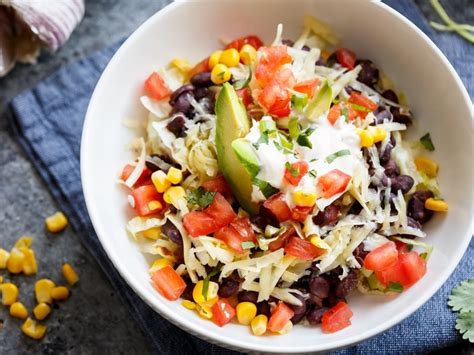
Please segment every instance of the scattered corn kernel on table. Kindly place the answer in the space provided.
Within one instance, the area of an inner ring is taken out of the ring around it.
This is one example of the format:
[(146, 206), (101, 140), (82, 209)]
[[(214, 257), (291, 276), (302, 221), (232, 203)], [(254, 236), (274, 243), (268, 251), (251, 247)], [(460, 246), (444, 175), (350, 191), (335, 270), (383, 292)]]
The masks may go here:
[[(16, 305), (10, 308), (0, 305), (0, 354), (47, 353), (92, 353), (100, 348), (112, 353), (146, 354), (152, 352), (146, 340), (124, 306), (120, 302), (96, 263), (80, 244), (79, 240), (70, 227), (58, 234), (48, 233), (45, 228), (45, 218), (55, 213), (57, 208), (44, 184), (9, 133), (5, 116), (0, 113), (0, 232), (0, 248), (10, 251), (18, 239), (25, 235), (33, 237), (32, 249), (35, 253), (38, 269), (36, 275), (28, 276), (23, 274), (13, 275), (5, 270), (0, 270), (0, 279), (15, 286), (6, 286), (7, 301)], [(0, 79), (0, 111), (5, 102), (23, 90), (29, 88), (61, 67), (77, 60), (127, 35), (162, 6), (160, 1), (137, 0), (133, 1), (119, 0), (112, 2), (105, 0), (86, 0), (86, 16), (66, 45), (55, 54), (44, 53), (36, 66), (18, 65), (7, 77)], [(444, 3), (448, 12), (457, 14), (457, 20), (464, 21), (459, 10), (467, 7), (471, 0), (458, 0)], [(42, 329), (23, 319), (26, 311), (32, 319), (46, 319), (47, 333), (42, 341), (30, 339), (41, 335)], [(436, 18), (428, 1), (416, 0), (429, 18)], [(48, 301), (40, 296), (45, 289), (50, 290), (46, 294), (61, 301), (49, 306)], [(35, 286), (35, 282), (44, 278), (54, 280), (57, 286), (67, 286), (67, 288), (55, 287), (53, 291), (48, 289), (55, 286), (45, 281)], [(71, 287), (74, 277), (66, 263), (72, 265), (81, 280)], [(240, 310), (240, 317), (244, 317), (250, 310)], [(20, 303), (15, 303), (17, 290)], [(30, 333), (28, 338), (23, 333)]]

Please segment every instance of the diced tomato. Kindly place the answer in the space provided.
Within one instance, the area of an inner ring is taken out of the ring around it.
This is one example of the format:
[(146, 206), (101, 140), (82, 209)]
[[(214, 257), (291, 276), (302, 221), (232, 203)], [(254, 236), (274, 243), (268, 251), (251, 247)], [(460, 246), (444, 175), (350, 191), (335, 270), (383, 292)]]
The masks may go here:
[(399, 259), (401, 267), (406, 277), (409, 284), (410, 285), (414, 284), (424, 276), (426, 272), (426, 260), (419, 256), (419, 254), (413, 251), (405, 253), (399, 254)]
[[(166, 205), (164, 201), (161, 193), (157, 192), (156, 188), (152, 185), (143, 185), (133, 190), (131, 193), (134, 200), (135, 207), (134, 207), (136, 211), (139, 216), (147, 216), (161, 213), (165, 209)], [(152, 209), (154, 201), (158, 202), (163, 207), (159, 208)]]
[(229, 224), (240, 234), (242, 241), (256, 241), (256, 237), (250, 222), (249, 218), (245, 217), (240, 217), (235, 219)]
[(179, 298), (187, 287), (185, 282), (170, 265), (168, 265), (156, 271), (155, 271), (151, 277), (153, 285), (163, 296), (169, 300), (175, 300)]
[(319, 176), (318, 185), (322, 191), (322, 198), (329, 198), (335, 195), (345, 191), (352, 177), (337, 169), (334, 169), (325, 174), (320, 177)]
[(323, 314), (322, 321), (322, 328), (324, 332), (332, 333), (343, 329), (351, 325), (351, 320), (353, 313), (345, 302), (341, 301), (338, 303)]
[(227, 300), (223, 299), (219, 299), (211, 308), (212, 314), (212, 319), (217, 325), (221, 327), (230, 322), (236, 313), (235, 309), (231, 306)]
[(391, 283), (398, 282), (405, 287), (410, 284), (402, 268), (399, 259), (397, 262), (391, 265), (380, 271), (375, 272), (377, 278), (382, 284), (387, 286)]
[(385, 270), (394, 264), (398, 262), (398, 252), (395, 243), (390, 241), (374, 249), (365, 256), (364, 263), (364, 267), (369, 270), (376, 271), (381, 271)]
[(290, 226), (287, 230), (280, 235), (278, 237), (276, 240), (269, 243), (269, 249), (270, 251), (274, 251), (284, 247), (290, 237), (296, 235), (296, 231), (294, 227)]
[(242, 246), (242, 242), (250, 241), (255, 242), (256, 240), (255, 235), (251, 226), (248, 218), (237, 218), (229, 224), (231, 225), (223, 227), (217, 231), (214, 235), (214, 237), (223, 241), (232, 249), (237, 253), (243, 253), (244, 249)]
[(303, 93), (307, 94), (309, 98), (313, 97), (315, 95), (317, 87), (319, 83), (319, 79), (312, 79), (297, 83), (293, 88), (293, 90)]
[(251, 35), (243, 37), (239, 38), (238, 38), (227, 44), (226, 49), (233, 48), (237, 49), (239, 51), (245, 44), (249, 44), (255, 48), (255, 49), (259, 49), (262, 45), (263, 47), (263, 43), (261, 40), (258, 36)]
[(215, 192), (217, 192), (221, 194), (226, 197), (230, 196), (232, 192), (230, 187), (227, 183), (223, 175), (220, 175), (216, 177), (203, 183), (202, 186), (206, 191)]
[(335, 104), (337, 105), (333, 105), (330, 109), (327, 118), (329, 122), (333, 125), (335, 124), (335, 123), (340, 117), (342, 115), (340, 106), (339, 104)]
[(288, 68), (279, 71), (273, 75), (270, 81), (266, 84), (258, 97), (258, 101), (263, 107), (267, 109), (268, 113), (276, 117), (287, 117), (291, 112), (291, 105), (290, 107), (291, 95), (287, 88), (293, 88), (295, 80), (292, 71)]
[(395, 240), (394, 242), (396, 246), (396, 248), (399, 254), (406, 253), (408, 253), (410, 251), (408, 245), (405, 243), (398, 240)]
[(297, 206), (292, 210), (292, 219), (303, 223), (306, 219), (309, 214), (312, 211), (313, 207), (309, 207)]
[(336, 58), (338, 63), (344, 67), (345, 67), (352, 70), (355, 66), (356, 60), (356, 56), (354, 52), (348, 49), (344, 48), (341, 48), (336, 51)]
[(290, 115), (291, 111), (290, 99), (286, 100), (284, 100), (275, 102), (268, 110), (268, 114), (277, 118), (282, 118), (287, 117)]
[(241, 99), (244, 106), (247, 107), (252, 103), (252, 97), (250, 91), (251, 90), (247, 87), (244, 88), (236, 91), (237, 94)]
[(217, 224), (215, 220), (208, 214), (202, 211), (194, 211), (187, 214), (183, 216), (183, 223), (184, 227), (189, 234), (193, 237), (208, 235), (215, 232), (220, 228)]
[(279, 222), (283, 222), (288, 220), (291, 218), (292, 214), (291, 210), (286, 202), (285, 202), (283, 193), (277, 193), (266, 200), (262, 205), (269, 210), (278, 220)]
[(154, 72), (146, 79), (144, 86), (146, 91), (149, 96), (157, 100), (163, 99), (171, 95), (172, 92), (158, 73)]
[[(136, 187), (143, 185), (148, 184), (151, 182), (150, 177), (152, 173), (150, 169), (149, 168), (145, 166), (142, 171), (142, 172), (137, 180), (133, 186)], [(126, 181), (130, 175), (131, 175), (135, 168), (135, 166), (128, 164), (124, 167), (124, 168), (121, 174), (120, 179), (124, 181)]]
[(284, 249), (287, 254), (295, 257), (299, 259), (310, 261), (323, 254), (325, 250), (317, 247), (310, 243), (310, 242), (300, 238), (296, 236), (292, 236), (289, 240)]
[[(370, 111), (375, 111), (373, 110), (377, 109), (378, 105), (367, 97), (360, 93), (355, 91), (352, 91), (347, 102), (357, 105), (361, 106), (365, 108)], [(368, 112), (366, 111), (358, 110), (354, 108), (353, 108), (356, 112), (361, 118), (365, 118), (367, 116)]]
[(213, 218), (218, 228), (222, 227), (227, 225), (234, 220), (237, 216), (229, 202), (225, 199), (223, 195), (219, 193), (216, 193), (213, 202), (203, 211)]
[(286, 181), (292, 185), (297, 186), (306, 173), (309, 171), (309, 166), (307, 162), (303, 160), (301, 160), (290, 164), (290, 167), (285, 169), (284, 177)]
[(273, 311), (267, 325), (267, 329), (273, 332), (277, 332), (283, 329), (288, 322), (294, 315), (294, 311), (288, 306), (281, 301)]
[[(280, 69), (282, 65), (292, 62), (292, 57), (288, 54), (286, 45), (279, 45), (281, 46), (266, 47), (262, 47), (259, 49), (260, 57), (259, 61), (257, 65), (255, 75), (257, 80), (263, 88), (269, 83), (270, 83)], [(293, 84), (291, 87), (294, 86), (294, 81)], [(290, 72), (292, 71), (288, 69)], [(280, 82), (282, 81), (280, 78)]]
[(209, 65), (208, 67), (209, 58), (207, 57), (200, 62), (194, 67), (189, 71), (188, 76), (190, 78), (199, 73), (209, 71)]

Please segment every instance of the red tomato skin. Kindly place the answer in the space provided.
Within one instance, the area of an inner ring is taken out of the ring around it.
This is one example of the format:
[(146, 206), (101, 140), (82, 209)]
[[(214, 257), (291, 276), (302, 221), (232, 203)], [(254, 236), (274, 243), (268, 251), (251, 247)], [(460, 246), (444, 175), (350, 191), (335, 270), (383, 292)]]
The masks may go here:
[(396, 246), (396, 248), (399, 254), (406, 253), (410, 251), (407, 244), (402, 242), (398, 240), (395, 240), (394, 242)]
[(288, 239), (294, 235), (296, 235), (296, 231), (294, 227), (290, 226), (287, 231), (286, 231), (282, 234), (276, 240), (269, 243), (269, 249), (270, 251), (274, 251), (284, 247), (288, 240)]
[(223, 195), (219, 193), (215, 193), (214, 201), (203, 211), (208, 215), (213, 218), (218, 228), (222, 227), (227, 225), (234, 220), (237, 216), (229, 202), (225, 199)]
[(229, 247), (237, 253), (240, 254), (244, 252), (244, 250), (241, 244), (243, 240), (242, 241), (240, 233), (232, 226), (231, 225), (225, 226), (221, 228), (215, 232), (214, 237), (225, 242)]
[(288, 306), (284, 302), (280, 302), (274, 310), (269, 320), (267, 325), (267, 329), (273, 332), (277, 332), (283, 329), (283, 328), (287, 323), (294, 315), (294, 311)]
[(396, 262), (385, 269), (380, 271), (376, 271), (375, 274), (377, 278), (382, 284), (386, 286), (394, 282), (398, 282), (405, 287), (409, 286), (410, 284), (403, 270), (399, 261)]
[(212, 306), (211, 310), (213, 315), (212, 319), (217, 325), (221, 327), (225, 325), (231, 321), (235, 317), (236, 311), (228, 302), (228, 301), (224, 299), (220, 299)]
[(313, 97), (315, 94), (319, 83), (319, 79), (311, 79), (301, 82), (300, 82), (295, 85), (294, 84), (293, 90), (298, 91), (298, 92), (307, 94), (309, 98)]
[[(373, 111), (377, 109), (378, 105), (367, 97), (358, 92), (354, 91), (352, 91), (350, 96), (348, 102), (354, 104), (365, 107), (371, 111)], [(367, 116), (368, 112), (364, 111), (360, 111), (353, 108), (352, 108), (361, 118), (365, 118)]]
[(394, 264), (398, 262), (398, 252), (396, 246), (394, 242), (390, 241), (376, 248), (367, 254), (364, 260), (364, 267), (369, 270), (376, 271), (383, 271), (390, 267)]
[[(166, 204), (163, 199), (162, 194), (156, 191), (155, 185), (144, 185), (136, 188), (131, 192), (135, 205), (135, 210), (139, 216), (147, 216), (161, 213), (166, 207)], [(163, 207), (160, 209), (151, 210), (148, 205), (152, 201), (157, 201), (161, 203)]]
[(196, 237), (204, 235), (208, 235), (215, 232), (220, 228), (212, 217), (206, 213), (202, 211), (194, 211), (187, 214), (183, 217), (183, 225), (186, 230), (192, 237)]
[(253, 35), (248, 35), (250, 36), (241, 37), (234, 40), (228, 44), (225, 48), (225, 49), (234, 48), (240, 51), (242, 47), (246, 44), (250, 44), (252, 46), (256, 49), (259, 49), (263, 44), (262, 40), (257, 36)]
[[(290, 184), (294, 186), (297, 186), (306, 173), (309, 171), (309, 166), (307, 162), (303, 160), (301, 160), (290, 164), (291, 168), (289, 171), (289, 169), (285, 169), (284, 177), (286, 181)], [(292, 175), (290, 170), (295, 170), (297, 171), (297, 175), (295, 176)]]
[(221, 175), (207, 181), (202, 184), (202, 186), (206, 191), (215, 192), (219, 193), (226, 197), (230, 196), (232, 192), (230, 187), (227, 183), (223, 175)]
[(341, 110), (339, 104), (335, 104), (337, 105), (333, 105), (329, 111), (327, 118), (329, 122), (333, 125), (335, 124), (335, 123), (339, 118), (342, 115)]
[[(133, 187), (137, 187), (143, 185), (145, 185), (149, 180), (152, 173), (150, 169), (149, 168), (145, 166), (142, 172), (137, 180), (133, 186)], [(124, 181), (126, 181), (131, 174), (135, 168), (135, 167), (129, 164), (127, 164), (124, 168), (121, 174), (120, 179)]]
[(291, 219), (292, 212), (288, 205), (284, 200), (284, 196), (283, 193), (277, 193), (266, 200), (263, 204), (264, 207), (271, 211), (272, 214), (277, 218), (279, 222), (283, 222)]
[(236, 91), (237, 94), (240, 98), (241, 99), (244, 106), (247, 107), (253, 102), (251, 94), (250, 91), (251, 90), (247, 87)]
[(322, 318), (322, 329), (324, 332), (331, 333), (336, 332), (345, 328), (351, 325), (351, 318), (353, 314), (348, 305), (345, 302), (341, 301), (325, 312)]
[(413, 251), (405, 253), (399, 255), (400, 266), (404, 273), (406, 277), (408, 284), (411, 285), (415, 283), (419, 280), (425, 275), (426, 271), (426, 260), (419, 256), (419, 254)]
[(306, 220), (307, 216), (310, 214), (313, 209), (313, 207), (308, 207), (296, 206), (292, 211), (292, 219), (296, 221), (298, 221), (302, 223)]
[(163, 99), (171, 95), (171, 91), (166, 84), (159, 74), (154, 71), (146, 80), (144, 86), (147, 93), (151, 97), (157, 100)]
[(274, 117), (279, 118), (283, 118), (288, 117), (291, 113), (291, 107), (290, 103), (291, 99), (286, 99), (274, 103), (268, 110), (268, 114), (269, 114)]
[(344, 67), (345, 67), (352, 70), (355, 66), (356, 60), (356, 56), (354, 52), (348, 49), (344, 48), (341, 48), (336, 51), (336, 58), (338, 63)]
[(320, 177), (319, 176), (318, 185), (322, 191), (323, 198), (329, 198), (335, 195), (344, 191), (351, 180), (351, 176), (348, 175), (337, 169), (334, 169), (325, 174)]
[[(285, 64), (292, 62), (292, 57), (288, 54), (286, 45), (279, 45), (281, 46), (265, 47), (261, 47), (259, 50), (260, 58), (256, 68), (255, 77), (260, 84), (263, 88), (273, 79), (281, 67)], [(283, 81), (280, 77), (279, 82)], [(291, 70), (288, 69), (291, 73), (292, 74)]]
[(245, 217), (241, 217), (234, 219), (230, 224), (231, 228), (232, 227), (240, 234), (242, 241), (252, 241), (256, 242), (256, 237), (251, 225), (250, 222), (249, 218)]
[(184, 291), (186, 287), (186, 283), (176, 272), (170, 265), (168, 265), (156, 271), (151, 277), (153, 285), (163, 296), (169, 300), (175, 300), (179, 298)]
[(293, 256), (299, 259), (310, 261), (323, 254), (326, 251), (315, 246), (309, 242), (296, 236), (292, 236), (289, 240), (284, 249), (286, 254)]
[(209, 57), (207, 57), (200, 62), (194, 67), (192, 68), (188, 74), (188, 77), (191, 78), (195, 75), (199, 73), (209, 71), (209, 65), (208, 67)]

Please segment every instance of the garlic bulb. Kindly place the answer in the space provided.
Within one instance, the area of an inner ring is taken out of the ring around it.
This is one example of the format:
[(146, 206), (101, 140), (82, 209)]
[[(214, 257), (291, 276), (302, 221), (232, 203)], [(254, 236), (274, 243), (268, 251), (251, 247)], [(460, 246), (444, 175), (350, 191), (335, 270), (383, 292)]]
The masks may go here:
[(83, 17), (85, 9), (84, 0), (0, 0), (0, 76), (5, 75), (13, 66), (16, 61), (34, 63), (42, 46), (54, 51), (64, 44)]

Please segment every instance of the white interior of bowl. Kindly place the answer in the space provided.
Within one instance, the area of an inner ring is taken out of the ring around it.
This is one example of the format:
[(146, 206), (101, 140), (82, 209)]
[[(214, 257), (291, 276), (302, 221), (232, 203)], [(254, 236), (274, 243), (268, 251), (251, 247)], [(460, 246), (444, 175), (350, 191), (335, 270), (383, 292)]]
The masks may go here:
[[(96, 231), (107, 253), (121, 274), (140, 296), (157, 311), (181, 327), (208, 340), (234, 348), (273, 352), (301, 352), (332, 349), (363, 340), (393, 326), (413, 312), (432, 296), (457, 265), (470, 240), (473, 209), (473, 141), (472, 115), (469, 98), (459, 79), (445, 58), (422, 33), (393, 10), (378, 2), (341, 0), (243, 1), (206, 1), (176, 3), (153, 16), (132, 35), (116, 54), (103, 74), (91, 100), (84, 128), (81, 157), (82, 179), (87, 205)], [(232, 38), (248, 34), (257, 34), (267, 42), (272, 40), (278, 23), (284, 24), (284, 38), (296, 38), (302, 27), (302, 19), (305, 14), (311, 14), (331, 25), (346, 47), (352, 48), (361, 58), (370, 58), (392, 78), (395, 83), (407, 96), (416, 119), (413, 129), (418, 134), (430, 132), (436, 147), (434, 156), (441, 166), (439, 178), (443, 194), (451, 208), (447, 215), (438, 215), (426, 227), (427, 241), (435, 246), (426, 276), (408, 291), (395, 298), (353, 294), (348, 301), (354, 313), (351, 326), (335, 334), (323, 334), (319, 327), (296, 326), (289, 335), (256, 337), (251, 335), (249, 328), (233, 324), (220, 328), (182, 307), (179, 302), (170, 302), (161, 297), (150, 285), (146, 259), (127, 235), (124, 227), (131, 213), (127, 204), (127, 192), (116, 183), (119, 170), (131, 157), (127, 144), (138, 134), (121, 124), (124, 117), (143, 119), (146, 113), (139, 103), (143, 82), (152, 70), (166, 64), (174, 57), (188, 58), (193, 61), (199, 61), (220, 46), (219, 38)]]

